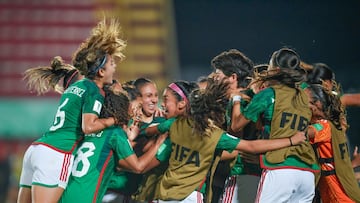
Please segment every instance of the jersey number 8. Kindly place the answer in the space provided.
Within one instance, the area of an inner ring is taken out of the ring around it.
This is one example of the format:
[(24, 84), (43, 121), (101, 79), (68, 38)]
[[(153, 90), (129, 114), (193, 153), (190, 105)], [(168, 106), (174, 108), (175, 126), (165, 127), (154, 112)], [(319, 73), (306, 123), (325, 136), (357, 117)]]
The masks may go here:
[(81, 177), (85, 175), (88, 171), (90, 167), (90, 163), (89, 158), (90, 157), (94, 154), (94, 150), (96, 149), (95, 145), (91, 142), (84, 142), (78, 150), (74, 162), (72, 171), (72, 175), (76, 177)]

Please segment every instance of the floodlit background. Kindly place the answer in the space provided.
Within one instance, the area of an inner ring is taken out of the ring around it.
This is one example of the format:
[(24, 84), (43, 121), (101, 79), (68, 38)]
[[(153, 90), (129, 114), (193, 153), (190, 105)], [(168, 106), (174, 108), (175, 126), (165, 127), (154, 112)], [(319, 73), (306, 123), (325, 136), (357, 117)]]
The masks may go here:
[[(48, 128), (52, 122), (59, 97), (55, 92), (40, 96), (28, 91), (22, 78), (22, 73), (28, 68), (49, 64), (53, 57), (59, 55), (70, 63), (72, 54), (83, 40), (88, 36), (91, 29), (103, 16), (119, 18), (122, 24), (124, 37), (129, 43), (125, 53), (128, 59), (118, 65), (116, 78), (122, 82), (139, 77), (148, 77), (156, 82), (160, 93), (169, 82), (179, 79), (195, 81), (199, 76), (211, 73), (210, 60), (220, 52), (234, 48), (240, 50), (257, 64), (267, 63), (273, 51), (285, 46), (295, 49), (306, 63), (322, 62), (328, 64), (335, 72), (337, 81), (341, 83), (345, 93), (355, 93), (360, 92), (359, 74), (360, 66), (360, 0), (339, 1), (257, 0), (252, 1), (242, 0), (106, 0), (0, 0), (0, 7), (0, 144), (0, 184), (1, 189), (0, 202), (15, 202), (23, 152), (33, 140), (41, 136)], [(347, 107), (350, 128), (348, 134), (350, 151), (360, 143), (359, 107)]]

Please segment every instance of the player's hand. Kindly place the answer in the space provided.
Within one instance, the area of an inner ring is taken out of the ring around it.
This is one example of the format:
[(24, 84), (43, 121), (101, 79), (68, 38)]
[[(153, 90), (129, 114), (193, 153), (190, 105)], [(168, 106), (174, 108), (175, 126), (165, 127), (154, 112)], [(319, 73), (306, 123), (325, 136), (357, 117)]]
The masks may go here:
[(299, 131), (298, 132), (293, 135), (293, 136), (289, 138), (293, 146), (294, 145), (298, 145), (305, 142), (306, 140), (305, 132)]
[(130, 126), (124, 125), (123, 128), (125, 131), (127, 135), (129, 140), (132, 141), (139, 135), (140, 131), (139, 127), (138, 126), (134, 121)]

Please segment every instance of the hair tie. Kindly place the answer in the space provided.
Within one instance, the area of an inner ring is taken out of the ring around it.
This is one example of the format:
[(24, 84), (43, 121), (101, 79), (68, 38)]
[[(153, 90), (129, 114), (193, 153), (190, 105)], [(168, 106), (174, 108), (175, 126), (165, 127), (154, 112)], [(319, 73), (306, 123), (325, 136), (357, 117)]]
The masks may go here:
[(188, 100), (186, 96), (179, 86), (174, 83), (171, 83), (168, 87), (174, 91), (181, 96), (182, 99), (188, 103), (189, 103)]

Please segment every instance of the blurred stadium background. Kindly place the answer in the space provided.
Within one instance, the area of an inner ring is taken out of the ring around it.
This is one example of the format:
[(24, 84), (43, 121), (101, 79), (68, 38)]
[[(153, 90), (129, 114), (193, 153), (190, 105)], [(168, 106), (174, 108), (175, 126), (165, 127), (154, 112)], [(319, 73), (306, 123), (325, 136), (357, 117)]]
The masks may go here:
[[(160, 91), (171, 81), (178, 79), (195, 81), (199, 76), (211, 73), (210, 60), (217, 54), (228, 49), (235, 48), (243, 52), (258, 64), (267, 62), (272, 52), (284, 46), (294, 48), (305, 62), (311, 63), (318, 62), (326, 63), (335, 71), (337, 80), (342, 84), (345, 93), (353, 93), (360, 92), (359, 74), (360, 66), (360, 0), (340, 1), (301, 1), (229, 0), (225, 1), (217, 0), (78, 0), (0, 0), (0, 99), (0, 202), (7, 202), (11, 203), (16, 201), (18, 179), (20, 174), (23, 153), (30, 143), (48, 129), (53, 119), (59, 95), (52, 93), (40, 96), (28, 91), (22, 78), (22, 73), (28, 68), (49, 64), (53, 57), (59, 55), (69, 63), (73, 52), (88, 35), (93, 26), (104, 16), (118, 18), (122, 24), (124, 37), (128, 42), (125, 61), (117, 66), (116, 79), (122, 82), (139, 77), (148, 77), (156, 82)], [(359, 107), (351, 107), (347, 109), (350, 128), (348, 133), (350, 150), (360, 143)]]

